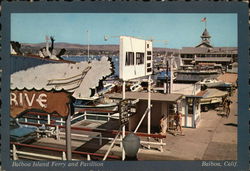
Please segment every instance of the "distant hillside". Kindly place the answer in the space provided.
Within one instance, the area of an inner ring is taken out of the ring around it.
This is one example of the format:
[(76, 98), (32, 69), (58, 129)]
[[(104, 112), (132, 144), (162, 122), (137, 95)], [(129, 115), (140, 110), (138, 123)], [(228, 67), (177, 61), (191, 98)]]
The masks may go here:
[[(75, 44), (73, 44), (60, 42), (58, 43), (56, 43), (55, 42), (54, 47), (59, 49), (63, 48), (68, 49), (83, 49), (83, 50), (87, 49), (87, 45)], [(93, 50), (101, 50), (114, 51), (119, 50), (119, 46), (117, 45), (89, 45), (90, 49)], [(46, 44), (44, 43), (39, 43), (37, 44), (21, 44), (25, 47), (41, 48), (46, 46)]]
[[(60, 49), (65, 48), (66, 50), (69, 49), (75, 49), (87, 50), (88, 45), (75, 44), (60, 42), (56, 43), (55, 43), (54, 47), (57, 49)], [(119, 45), (89, 45), (90, 50), (93, 51), (119, 51)], [(43, 47), (45, 47), (45, 43), (31, 44), (23, 43), (22, 46), (24, 48), (32, 48), (39, 49)], [(158, 52), (165, 52), (166, 50), (166, 48), (159, 48), (155, 47), (157, 48), (153, 48), (153, 51)], [(167, 51), (170, 52), (176, 52), (179, 50), (177, 49), (173, 49), (167, 48)]]

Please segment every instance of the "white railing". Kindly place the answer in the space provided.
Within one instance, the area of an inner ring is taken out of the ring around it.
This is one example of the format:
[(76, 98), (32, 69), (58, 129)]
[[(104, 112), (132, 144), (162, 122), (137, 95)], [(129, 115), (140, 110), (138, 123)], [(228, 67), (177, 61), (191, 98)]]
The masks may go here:
[(26, 156), (30, 158), (30, 157), (34, 157), (34, 159), (37, 158), (41, 158), (55, 160), (66, 160), (66, 154), (63, 150), (62, 153), (61, 157), (57, 156), (53, 156), (44, 154), (41, 154), (29, 152), (19, 151), (16, 149), (16, 145), (12, 144), (14, 145), (12, 145), (13, 149), (9, 151), (12, 153), (13, 160), (17, 160), (19, 159), (18, 155), (23, 155), (24, 158), (25, 158), (24, 156)]
[[(108, 118), (108, 121), (110, 121), (110, 119), (119, 119), (119, 115), (117, 116), (112, 116), (110, 112), (109, 112), (105, 115), (91, 113), (87, 113), (87, 111), (83, 111), (85, 112), (83, 114), (73, 118), (71, 121), (77, 120), (78, 119), (82, 117), (85, 119), (83, 120), (87, 120), (87, 116), (92, 116), (99, 117)], [(116, 113), (112, 115), (118, 114)]]
[[(43, 159), (50, 160), (67, 160), (66, 153), (65, 151), (59, 150), (52, 150), (58, 152), (60, 154), (61, 152), (61, 156), (55, 156), (44, 154), (32, 152), (30, 152), (18, 150), (17, 149), (15, 144), (12, 144), (12, 150), (10, 150), (12, 157), (13, 160), (19, 160), (19, 158), (29, 159), (34, 160), (39, 160)], [(100, 157), (100, 154), (90, 153), (83, 152), (79, 152), (75, 151), (74, 154), (80, 154), (86, 155), (86, 160), (90, 161), (91, 160), (91, 156), (96, 156)], [(111, 158), (119, 159), (119, 157), (117, 156), (105, 156)], [(71, 160), (81, 160), (76, 158), (74, 159)], [(22, 144), (19, 145), (22, 146)]]
[[(107, 140), (114, 141), (116, 139), (117, 144), (120, 144), (122, 142), (122, 138), (115, 138), (107, 137), (103, 137), (101, 133), (95, 132), (99, 135), (95, 136), (91, 135), (73, 134), (70, 134), (73, 136), (80, 137), (84, 139), (84, 138), (88, 139), (87, 138), (99, 139), (99, 145), (102, 145), (102, 140)], [(166, 144), (165, 142), (164, 144), (162, 139), (160, 139), (160, 142), (144, 141), (140, 141), (141, 144), (148, 145), (153, 145), (160, 146), (159, 149), (160, 152), (163, 152), (163, 146), (167, 145)], [(65, 132), (60, 132), (60, 131), (57, 126), (56, 133), (57, 133), (56, 137), (59, 139), (60, 139), (60, 135), (65, 135)]]
[[(84, 112), (84, 113), (76, 117), (73, 117), (71, 121), (71, 122), (76, 120), (80, 118), (84, 118), (82, 119), (87, 120), (87, 116), (93, 116), (98, 117), (109, 118), (106, 120), (110, 121), (110, 119), (119, 119), (119, 115), (116, 114), (118, 113), (113, 114), (113, 115), (109, 112), (105, 115), (98, 114), (92, 113), (87, 113), (87, 111)], [(52, 120), (62, 126), (63, 125), (65, 124), (65, 120), (64, 122), (63, 118), (60, 118), (60, 120)], [(50, 114), (47, 114), (47, 122), (45, 123), (50, 124), (51, 124), (51, 118)], [(37, 115), (37, 119), (36, 123), (40, 124), (41, 123), (41, 119), (43, 119), (39, 116), (41, 115)], [(27, 123), (29, 118), (24, 117), (24, 122), (26, 122)]]
[(113, 146), (115, 142), (118, 138), (121, 131), (120, 132), (121, 128), (120, 128), (116, 136), (113, 140), (111, 144), (108, 149), (108, 150), (105, 155), (103, 159), (104, 160), (106, 160), (107, 157), (111, 150), (111, 149)]

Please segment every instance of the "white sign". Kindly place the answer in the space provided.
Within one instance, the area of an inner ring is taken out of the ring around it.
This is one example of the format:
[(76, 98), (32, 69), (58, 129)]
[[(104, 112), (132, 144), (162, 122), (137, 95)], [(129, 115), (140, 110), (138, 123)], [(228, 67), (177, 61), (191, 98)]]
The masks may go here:
[(137, 38), (125, 36), (121, 36), (120, 38), (120, 42), (119, 69), (119, 78), (125, 81), (131, 79), (141, 77), (152, 74), (153, 68), (152, 63), (153, 59), (152, 45), (152, 41), (139, 39)]

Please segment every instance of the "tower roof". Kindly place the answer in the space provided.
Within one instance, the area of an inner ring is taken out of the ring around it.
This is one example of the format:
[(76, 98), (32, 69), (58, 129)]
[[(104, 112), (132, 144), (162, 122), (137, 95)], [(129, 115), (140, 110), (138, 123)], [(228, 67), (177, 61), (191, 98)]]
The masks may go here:
[(195, 47), (205, 47), (212, 48), (212, 45), (210, 45), (210, 41), (211, 35), (210, 37), (209, 33), (206, 28), (205, 29), (202, 34), (201, 36), (202, 42), (198, 45)]
[(204, 33), (203, 31), (201, 38), (211, 38), (211, 35), (210, 37), (209, 33), (205, 27)]

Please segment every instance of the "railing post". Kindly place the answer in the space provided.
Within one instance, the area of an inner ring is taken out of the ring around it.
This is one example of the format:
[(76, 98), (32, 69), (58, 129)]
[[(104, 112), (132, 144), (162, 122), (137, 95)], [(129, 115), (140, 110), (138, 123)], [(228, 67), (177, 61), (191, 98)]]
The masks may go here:
[(99, 137), (99, 145), (102, 145), (102, 134), (100, 132)]
[(56, 127), (56, 139), (59, 140), (60, 140), (60, 135), (59, 134), (60, 132), (58, 124)]
[(121, 149), (122, 147), (122, 142), (123, 138), (121, 134), (120, 137), (120, 141), (121, 139), (120, 144)]
[(12, 149), (13, 153), (13, 160), (18, 160), (17, 152), (16, 147), (13, 143), (13, 151)]
[(62, 155), (62, 160), (68, 160), (66, 158), (66, 154), (63, 150)]
[(85, 109), (84, 114), (84, 120), (87, 120), (87, 113)]
[(108, 111), (108, 121), (110, 121), (110, 113)]
[(89, 154), (87, 154), (87, 160), (90, 161), (91, 159)]
[(50, 115), (49, 113), (47, 116), (47, 123), (50, 124), (51, 124)]
[(40, 115), (37, 115), (38, 121), (37, 123), (40, 124)]
[(163, 152), (163, 143), (162, 145), (163, 141), (161, 137), (160, 141), (161, 145), (160, 146), (160, 152)]
[(60, 124), (62, 127), (63, 123), (63, 118), (61, 118), (60, 120)]

